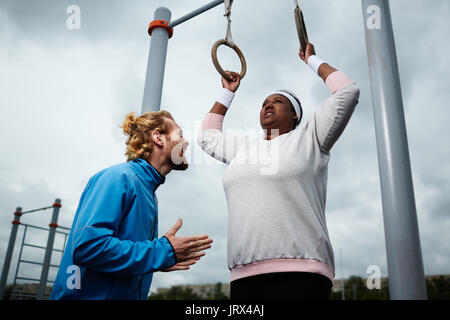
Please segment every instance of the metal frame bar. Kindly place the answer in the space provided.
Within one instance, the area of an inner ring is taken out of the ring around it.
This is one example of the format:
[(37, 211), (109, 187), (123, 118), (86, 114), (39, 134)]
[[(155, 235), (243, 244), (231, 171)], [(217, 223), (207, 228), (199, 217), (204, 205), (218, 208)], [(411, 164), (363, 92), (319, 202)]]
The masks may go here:
[(22, 214), (26, 214), (34, 212), (41, 211), (53, 208), (53, 206), (48, 206), (50, 207), (45, 207), (37, 209), (35, 209), (27, 211), (22, 212)]
[[(56, 251), (57, 252), (63, 253), (66, 246), (68, 237), (70, 232), (70, 228), (56, 225), (58, 214), (59, 214), (60, 206), (51, 206), (22, 212), (22, 208), (18, 207), (15, 211), (12, 229), (4, 264), (0, 286), (0, 301), (4, 296), (4, 292), (6, 288), (6, 284), (17, 233), (20, 226), (24, 227), (22, 239), (20, 246), (18, 261), (15, 272), (12, 286), (11, 297), (22, 296), (22, 294), (14, 294), (14, 289), (17, 284), (17, 280), (38, 281), (40, 282), (40, 288), (44, 287), (43, 294), (38, 292), (37, 298), (42, 299), (48, 296), (45, 292), (45, 289), (48, 282), (53, 283), (55, 282), (52, 280), (48, 280), (48, 274), (49, 268), (57, 268), (60, 266), (50, 263), (52, 252)], [(50, 228), (42, 227), (19, 222), (22, 214), (35, 212), (47, 209), (53, 208), (53, 213)], [(29, 228), (34, 229), (41, 230), (49, 232), (49, 238), (45, 247), (25, 242)], [(22, 263), (38, 265), (42, 265), (41, 275), (41, 279), (36, 279), (19, 276), (20, 266)], [(22, 259), (23, 251), (23, 247), (28, 247), (46, 250), (44, 262), (31, 261), (26, 259)], [(53, 248), (53, 244), (56, 233), (63, 234), (64, 236), (64, 243), (62, 249)], [(61, 203), (59, 199), (55, 199), (55, 203)], [(46, 273), (47, 277), (43, 277), (44, 272)], [(37, 296), (28, 294), (28, 297)], [(61, 228), (63, 231), (56, 230)], [(45, 281), (44, 285), (41, 284)]]
[(198, 15), (215, 7), (225, 2), (223, 1), (225, 0), (215, 0), (181, 17), (169, 23), (169, 28), (172, 28), (193, 18)]
[(22, 209), (21, 207), (17, 207), (15, 213), (7, 249), (4, 262), (1, 276), (0, 281), (0, 300), (2, 300), (4, 296), (4, 292), (6, 288), (7, 280), (8, 275), (15, 244), (18, 228), (20, 224), (20, 220)]
[[(169, 34), (167, 28), (158, 27), (153, 29), (150, 41), (150, 45), (148, 61), (145, 82), (143, 100), (141, 111), (142, 114), (153, 111), (159, 111), (161, 107), (162, 90), (163, 86), (166, 59)], [(225, 1), (223, 0), (215, 0), (171, 22), (171, 12), (168, 8), (160, 7), (155, 10), (154, 16), (154, 20), (163, 20), (168, 22), (168, 28), (172, 28), (191, 19), (196, 16), (219, 5)]]
[(36, 229), (38, 229), (47, 231), (50, 229), (48, 228), (42, 227), (28, 224), (24, 223), (21, 223), (21, 225)]
[[(16, 277), (16, 279), (22, 280), (33, 281), (38, 281), (39, 283), (40, 279), (37, 279), (25, 277)], [(15, 285), (14, 286), (15, 288)]]
[(18, 275), (20, 264), (20, 260), (22, 259), (23, 247), (24, 247), (23, 244), (25, 242), (26, 236), (26, 232), (28, 227), (29, 226), (25, 225), (23, 235), (22, 242), (19, 254), (18, 261), (15, 274), (12, 288), (11, 292), (13, 292), (17, 282), (17, 279), (21, 279), (21, 277), (18, 277)]
[(385, 234), (389, 281), (389, 288), (391, 299), (399, 300), (427, 299), (426, 288), (417, 217), (407, 137), (406, 127), (396, 50), (389, 4), (389, 0), (362, 0), (362, 6), (365, 28), (366, 43), (368, 58), (376, 137)]
[[(40, 284), (39, 289), (37, 295), (37, 300), (42, 300), (45, 295), (46, 286), (48, 281), (48, 277), (49, 269), (51, 265), (51, 259), (56, 231), (58, 218), (60, 209), (60, 206), (57, 205), (53, 207), (53, 211), (51, 221), (49, 225), (50, 231), (49, 229), (47, 244), (43, 264), (40, 280)], [(56, 199), (54, 204), (61, 204), (61, 199)]]

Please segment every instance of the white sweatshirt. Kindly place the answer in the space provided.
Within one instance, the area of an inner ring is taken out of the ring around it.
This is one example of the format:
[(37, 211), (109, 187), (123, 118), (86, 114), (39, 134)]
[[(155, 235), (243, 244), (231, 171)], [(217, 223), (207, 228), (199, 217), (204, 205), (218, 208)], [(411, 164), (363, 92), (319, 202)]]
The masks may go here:
[(332, 280), (334, 276), (334, 256), (327, 229), (325, 214), (328, 164), (330, 157), (330, 150), (345, 128), (358, 102), (359, 92), (357, 85), (339, 71), (330, 75), (326, 82), (333, 94), (318, 107), (313, 116), (305, 123), (294, 130), (271, 140), (266, 140), (262, 134), (258, 139), (222, 131), (223, 116), (208, 113), (197, 141), (203, 150), (215, 158), (229, 164), (223, 179), (229, 214), (228, 233), (228, 266), (231, 271), (231, 280), (263, 273), (290, 271), (314, 272), (326, 276)]

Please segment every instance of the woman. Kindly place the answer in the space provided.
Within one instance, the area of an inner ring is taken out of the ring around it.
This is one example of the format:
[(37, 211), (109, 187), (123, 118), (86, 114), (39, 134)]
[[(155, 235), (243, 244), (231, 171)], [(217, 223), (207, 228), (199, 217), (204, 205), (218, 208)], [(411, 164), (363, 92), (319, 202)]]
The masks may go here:
[[(312, 68), (323, 80), (332, 94), (305, 124), (300, 126), (302, 115), (301, 104), (295, 95), (285, 90), (274, 92), (264, 100), (260, 113), (260, 122), (265, 134), (258, 139), (222, 132), (222, 123), (240, 83), (239, 74), (232, 73), (233, 82), (222, 79), (223, 91), (204, 120), (198, 142), (204, 151), (215, 158), (229, 164), (223, 180), (229, 212), (228, 253), (228, 265), (231, 272), (231, 298), (280, 299), (328, 299), (334, 279), (334, 256), (326, 225), (325, 211), (328, 163), (331, 149), (345, 128), (358, 102), (359, 92), (358, 86), (343, 73), (335, 69), (316, 56), (314, 46), (309, 43), (304, 54), (299, 52), (300, 58)], [(279, 161), (276, 170), (264, 173), (263, 166), (274, 161)], [(268, 150), (276, 150), (276, 158), (273, 154)]]

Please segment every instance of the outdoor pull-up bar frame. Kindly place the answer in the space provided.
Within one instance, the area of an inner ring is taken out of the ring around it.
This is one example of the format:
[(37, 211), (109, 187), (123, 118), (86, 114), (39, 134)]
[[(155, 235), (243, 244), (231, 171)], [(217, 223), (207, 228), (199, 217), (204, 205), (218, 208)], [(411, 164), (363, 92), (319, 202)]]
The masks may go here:
[(191, 19), (196, 16), (221, 4), (224, 3), (224, 0), (215, 0), (179, 18), (170, 23), (171, 17), (171, 13), (169, 9), (162, 7), (156, 9), (154, 15), (154, 21), (162, 20), (167, 22), (167, 26), (162, 25), (162, 26), (154, 28), (151, 32), (151, 38), (144, 93), (142, 108), (142, 113), (160, 110), (166, 58), (169, 35), (169, 30), (178, 25)]
[[(6, 287), (8, 275), (19, 226), (21, 225), (25, 227), (23, 234), (23, 239), (21, 243), (21, 248), (18, 262), (16, 270), (16, 275), (14, 279), (14, 286), (16, 283), (16, 279), (20, 279), (17, 274), (21, 262), (30, 263), (42, 266), (40, 279), (26, 279), (28, 280), (39, 281), (39, 287), (36, 298), (40, 300), (44, 299), (48, 277), (49, 270), (51, 266), (51, 260), (55, 236), (58, 228), (69, 230), (68, 228), (62, 227), (57, 224), (60, 208), (62, 207), (60, 199), (55, 199), (54, 203), (50, 206), (26, 211), (22, 211), (22, 207), (17, 207), (14, 213), (14, 218), (11, 231), (0, 280), (0, 300), (4, 299), (4, 294)], [(53, 209), (51, 220), (48, 229), (23, 223), (20, 221), (22, 215), (35, 212), (47, 210), (49, 209)], [(46, 247), (42, 247), (24, 243), (25, 239), (26, 231), (28, 227), (37, 229), (48, 230), (48, 238)], [(23, 245), (45, 249), (45, 253), (43, 262), (29, 261), (21, 259)]]
[[(413, 186), (403, 105), (392, 24), (388, 0), (361, 0), (364, 20), (374, 115), (384, 222), (390, 294), (391, 299), (427, 299), (426, 289)], [(168, 22), (152, 28), (149, 56), (142, 109), (142, 113), (160, 110), (165, 65), (169, 35), (172, 28), (204, 12), (221, 4), (225, 0), (216, 0), (170, 23), (171, 13), (169, 9), (161, 7), (155, 10), (154, 19)]]

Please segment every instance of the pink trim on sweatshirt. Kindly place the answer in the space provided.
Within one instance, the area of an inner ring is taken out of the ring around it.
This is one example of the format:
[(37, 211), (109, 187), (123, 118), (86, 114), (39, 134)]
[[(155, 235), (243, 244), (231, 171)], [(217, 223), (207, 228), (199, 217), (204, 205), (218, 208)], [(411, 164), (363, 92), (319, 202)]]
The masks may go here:
[(208, 130), (213, 129), (222, 130), (224, 115), (221, 115), (213, 113), (207, 113), (202, 123), (202, 130)]
[(327, 77), (325, 83), (331, 93), (332, 94), (333, 94), (342, 89), (353, 82), (346, 74), (341, 71), (335, 71)]
[(327, 264), (318, 260), (308, 259), (271, 259), (236, 267), (231, 270), (231, 281), (246, 277), (262, 274), (281, 272), (308, 272), (320, 274), (328, 278), (333, 281), (335, 274), (334, 270)]

